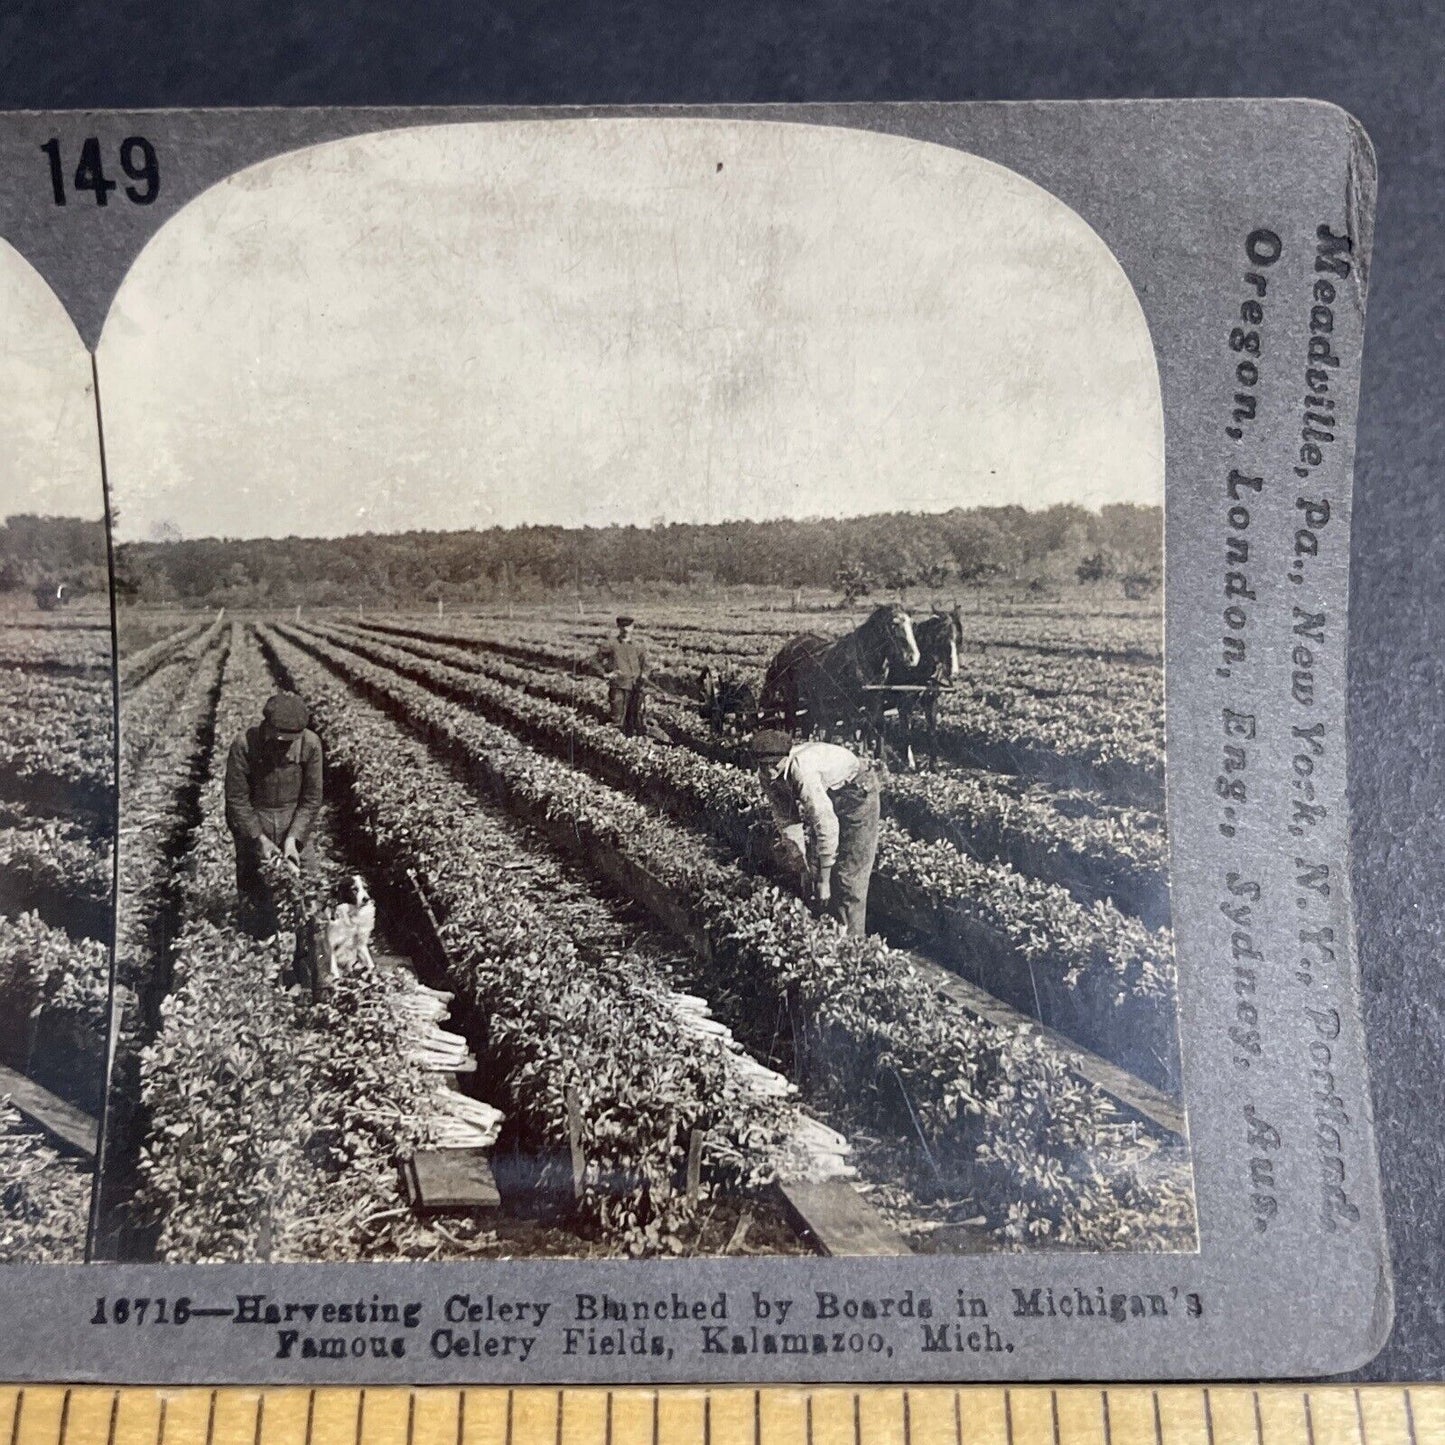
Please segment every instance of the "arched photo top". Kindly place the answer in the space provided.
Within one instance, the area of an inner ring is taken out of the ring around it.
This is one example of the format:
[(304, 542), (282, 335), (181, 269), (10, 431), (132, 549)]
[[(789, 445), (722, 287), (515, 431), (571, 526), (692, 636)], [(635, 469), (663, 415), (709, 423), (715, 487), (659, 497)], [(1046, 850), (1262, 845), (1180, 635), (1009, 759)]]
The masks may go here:
[(1008, 505), (1160, 503), (1163, 489), (1163, 427), (1156, 359), (1140, 304), (1111, 251), (1077, 213), (1017, 172), (943, 146), (863, 131), (776, 122), (568, 118), (433, 126), (363, 135), (287, 154), (241, 171), (194, 200), (155, 234), (118, 290), (98, 348), (119, 537), (317, 535), (533, 524), (638, 524)]
[(0, 520), (17, 514), (98, 519), (105, 513), (90, 355), (62, 303), (38, 271), (14, 247), (0, 240), (0, 434), (6, 439), (0, 449)]

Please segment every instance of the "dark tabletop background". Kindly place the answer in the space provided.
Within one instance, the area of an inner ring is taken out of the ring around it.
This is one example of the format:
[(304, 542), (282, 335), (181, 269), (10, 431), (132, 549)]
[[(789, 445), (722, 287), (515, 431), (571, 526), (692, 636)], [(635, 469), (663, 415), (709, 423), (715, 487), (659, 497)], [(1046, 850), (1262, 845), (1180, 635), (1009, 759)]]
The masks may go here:
[(1445, 493), (1436, 476), (1441, 437), (1440, 376), (1445, 366), (1445, 139), (1445, 8), (1410, 0), (1386, 3), (1096, 0), (981, 4), (966, 0), (726, 0), (706, 6), (683, 0), (578, 0), (227, 4), (222, 0), (0, 0), (0, 108), (497, 103), (599, 103), (1306, 95), (1339, 103), (1363, 120), (1379, 153), (1380, 189), (1357, 469), (1351, 644), (1355, 877), (1377, 1121), (1391, 1225), (1397, 1293), (1395, 1333), (1367, 1377), (1428, 1380), (1445, 1376), (1445, 792), (1445, 559)]

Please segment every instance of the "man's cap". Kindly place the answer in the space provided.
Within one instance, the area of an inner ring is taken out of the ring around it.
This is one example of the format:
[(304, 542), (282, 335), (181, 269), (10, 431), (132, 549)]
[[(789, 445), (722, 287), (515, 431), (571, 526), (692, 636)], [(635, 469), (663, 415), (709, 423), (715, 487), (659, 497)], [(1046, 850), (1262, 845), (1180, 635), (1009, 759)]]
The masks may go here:
[(285, 733), (299, 733), (307, 727), (309, 720), (308, 709), (302, 698), (293, 693), (283, 692), (271, 696), (264, 706), (263, 717), (275, 731)]
[(755, 733), (751, 741), (751, 750), (754, 757), (758, 762), (779, 760), (790, 753), (795, 741), (788, 733), (775, 729), (765, 729)]
[(624, 626), (630, 626), (634, 624), (635, 619), (631, 616), (625, 615), (621, 615), (616, 618), (616, 622), (619, 627)]

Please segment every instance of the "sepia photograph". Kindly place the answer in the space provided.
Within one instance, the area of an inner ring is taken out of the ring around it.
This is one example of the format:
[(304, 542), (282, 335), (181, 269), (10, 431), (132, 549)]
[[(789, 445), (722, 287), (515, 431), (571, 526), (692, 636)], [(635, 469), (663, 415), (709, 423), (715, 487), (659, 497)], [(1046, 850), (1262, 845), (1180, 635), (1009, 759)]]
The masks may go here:
[[(1134, 288), (1104, 241), (1064, 202), (1005, 167), (935, 144), (797, 122), (581, 118), (413, 127), (316, 145), (241, 170), (184, 205), (148, 242), (119, 286), (96, 352), (115, 558), (120, 726), (114, 1019), (92, 1257), (170, 1262), (1196, 1251), (1197, 1239), (1171, 924), (1164, 729), (1164, 426), (1156, 352)], [(92, 537), (12, 514), (3, 544), (8, 686), (84, 689), (107, 719), (109, 620), (92, 571), (51, 541)], [(91, 842), (74, 874), (58, 845), (31, 896), (5, 897), (6, 929), (44, 930), (53, 890), (108, 887), (108, 730), (95, 724), (85, 776), (47, 793), (13, 737), (3, 776), (7, 850), (39, 837)], [(7, 512), (41, 513), (40, 452), (4, 463)], [(56, 1153), (12, 1102), (5, 1146)], [(42, 989), (7, 960), (6, 989)], [(6, 1231), (32, 1206), (6, 1191)], [(100, 938), (55, 935), (73, 956)]]
[(41, 277), (10, 247), (0, 242), (0, 562), (0, 657), (5, 725), (0, 741), (0, 1263), (78, 1262), (85, 1257), (108, 1035), (114, 795), (112, 636), (104, 504), (90, 356), (61, 304)]

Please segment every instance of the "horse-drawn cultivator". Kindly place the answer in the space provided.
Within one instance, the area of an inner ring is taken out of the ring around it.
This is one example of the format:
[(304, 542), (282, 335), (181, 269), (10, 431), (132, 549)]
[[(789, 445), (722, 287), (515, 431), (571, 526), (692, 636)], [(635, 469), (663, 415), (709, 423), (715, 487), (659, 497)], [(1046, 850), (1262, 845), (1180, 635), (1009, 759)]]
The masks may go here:
[(702, 695), (702, 713), (717, 733), (741, 734), (765, 727), (852, 744), (880, 759), (915, 767), (915, 727), (921, 722), (930, 766), (937, 764), (937, 721), (940, 698), (955, 685), (963, 636), (961, 616), (957, 607), (915, 620), (899, 603), (875, 608), (862, 625), (838, 639), (814, 631), (787, 639), (770, 660), (756, 685), (733, 664), (706, 665), (699, 671), (697, 685)]

